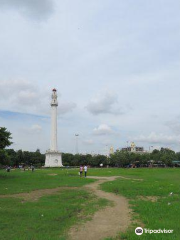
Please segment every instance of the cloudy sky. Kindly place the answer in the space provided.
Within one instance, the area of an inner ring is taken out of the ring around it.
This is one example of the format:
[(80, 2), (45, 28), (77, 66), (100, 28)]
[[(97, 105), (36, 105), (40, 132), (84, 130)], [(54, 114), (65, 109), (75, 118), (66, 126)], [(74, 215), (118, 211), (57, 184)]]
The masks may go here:
[(0, 125), (8, 128), (12, 132), (14, 149), (33, 150), (40, 148), (42, 152), (49, 148), (50, 142), (50, 97), (52, 88), (57, 88), (59, 104), (58, 127), (58, 143), (60, 151), (69, 152), (75, 152), (75, 134), (79, 133), (79, 152), (88, 152), (105, 153), (111, 145), (116, 149), (126, 146), (128, 141), (135, 141), (136, 145), (143, 146), (147, 149), (151, 146), (157, 147), (161, 146), (168, 147), (180, 152), (180, 13), (180, 0), (158, 0), (93, 0), (89, 1), (79, 0), (0, 0)]

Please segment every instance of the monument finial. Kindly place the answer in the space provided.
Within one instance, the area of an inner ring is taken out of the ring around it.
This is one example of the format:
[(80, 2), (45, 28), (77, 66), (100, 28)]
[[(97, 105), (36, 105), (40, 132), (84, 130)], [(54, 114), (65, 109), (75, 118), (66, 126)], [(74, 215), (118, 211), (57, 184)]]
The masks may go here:
[(57, 90), (54, 88), (52, 91), (52, 93), (51, 98), (52, 98), (51, 102), (51, 106), (58, 106), (57, 95)]

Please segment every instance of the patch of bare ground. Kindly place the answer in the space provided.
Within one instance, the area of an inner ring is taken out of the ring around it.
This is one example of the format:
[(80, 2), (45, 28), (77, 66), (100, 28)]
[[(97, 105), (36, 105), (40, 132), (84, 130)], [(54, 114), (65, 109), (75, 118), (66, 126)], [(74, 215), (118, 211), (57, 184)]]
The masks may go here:
[(138, 196), (137, 198), (141, 200), (146, 201), (157, 202), (159, 198), (160, 197), (154, 196)]
[(50, 176), (55, 176), (59, 174), (46, 174)]
[(114, 178), (114, 180), (118, 178), (120, 178), (128, 180), (139, 181), (143, 181), (143, 179), (133, 178), (121, 176), (106, 177), (102, 176), (104, 177), (92, 176), (87, 177), (89, 178), (102, 180), (103, 179), (107, 180), (108, 179), (111, 181), (113, 181), (109, 179)]
[(12, 197), (17, 198), (21, 198), (25, 201), (36, 201), (40, 198), (47, 195), (51, 195), (60, 191), (70, 189), (77, 189), (77, 187), (57, 187), (59, 188), (47, 189), (41, 189), (32, 191), (28, 193), (22, 193), (7, 195), (0, 195), (0, 198), (10, 198)]
[(128, 180), (139, 181), (143, 181), (143, 179), (140, 179), (136, 178), (138, 179), (134, 178), (131, 178), (120, 176), (117, 177)]
[(112, 202), (112, 206), (109, 206), (98, 211), (94, 214), (91, 220), (86, 222), (82, 224), (78, 224), (70, 229), (69, 234), (70, 239), (75, 240), (99, 240), (110, 237), (116, 237), (119, 232), (125, 232), (130, 224), (131, 223), (130, 212), (131, 212), (129, 206), (128, 201), (125, 197), (117, 195), (100, 190), (99, 185), (105, 182), (109, 181), (113, 181), (118, 177), (88, 177), (100, 180), (95, 182), (84, 187), (86, 189), (92, 192), (99, 198), (104, 198)]

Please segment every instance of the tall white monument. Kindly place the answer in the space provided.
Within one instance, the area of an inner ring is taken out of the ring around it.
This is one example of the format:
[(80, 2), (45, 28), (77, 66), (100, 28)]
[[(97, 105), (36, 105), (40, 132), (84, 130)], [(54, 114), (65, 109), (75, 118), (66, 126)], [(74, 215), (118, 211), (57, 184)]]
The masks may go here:
[(62, 167), (62, 157), (61, 153), (57, 150), (57, 108), (58, 104), (57, 97), (57, 91), (58, 90), (54, 89), (52, 91), (51, 109), (51, 140), (50, 149), (46, 151), (45, 167)]

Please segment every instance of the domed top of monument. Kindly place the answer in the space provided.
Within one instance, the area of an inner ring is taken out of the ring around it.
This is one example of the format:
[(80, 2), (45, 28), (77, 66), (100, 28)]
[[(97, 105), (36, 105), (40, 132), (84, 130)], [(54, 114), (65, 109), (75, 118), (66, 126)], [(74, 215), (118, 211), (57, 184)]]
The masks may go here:
[(54, 88), (52, 91), (51, 100), (52, 98), (51, 102), (51, 106), (58, 106), (57, 95), (57, 90)]

